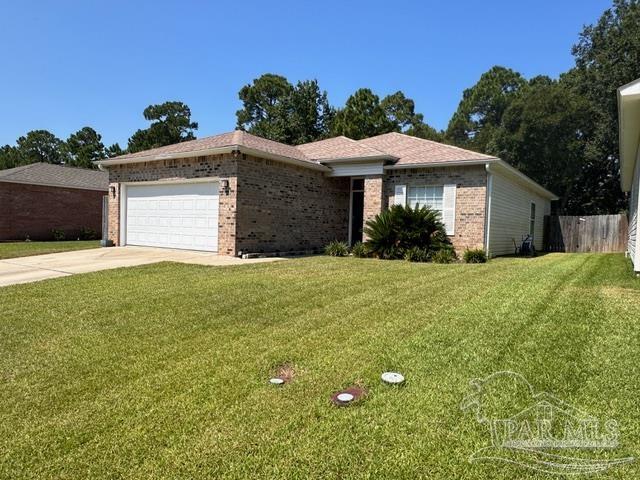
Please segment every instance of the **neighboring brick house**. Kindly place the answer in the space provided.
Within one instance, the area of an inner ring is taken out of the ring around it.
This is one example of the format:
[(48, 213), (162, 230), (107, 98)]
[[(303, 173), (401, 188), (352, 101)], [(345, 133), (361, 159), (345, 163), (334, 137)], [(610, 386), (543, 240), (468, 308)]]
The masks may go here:
[(293, 147), (239, 131), (219, 135), (99, 161), (99, 166), (109, 171), (109, 238), (117, 245), (142, 245), (212, 251), (227, 255), (313, 251), (336, 239), (354, 243), (362, 239), (362, 228), (367, 221), (394, 203), (428, 205), (439, 211), (455, 249), (483, 248), (492, 255), (512, 254), (514, 242), (519, 244), (526, 234), (533, 235), (537, 248), (541, 248), (543, 216), (549, 212), (553, 194), (498, 158), (398, 133), (390, 133), (358, 141), (338, 137)]
[(0, 170), (0, 240), (51, 240), (53, 229), (63, 231), (68, 239), (76, 239), (82, 228), (90, 228), (100, 235), (102, 223), (102, 202), (108, 188), (108, 176), (105, 172), (41, 163), (35, 163), (10, 169)]

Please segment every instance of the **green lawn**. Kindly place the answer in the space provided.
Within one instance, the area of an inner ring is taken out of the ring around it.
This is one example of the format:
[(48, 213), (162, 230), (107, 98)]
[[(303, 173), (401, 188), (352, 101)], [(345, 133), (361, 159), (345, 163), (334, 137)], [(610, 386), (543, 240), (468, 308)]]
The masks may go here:
[(73, 241), (27, 242), (0, 242), (0, 260), (4, 259), (45, 254), (87, 249), (100, 247), (100, 242), (96, 240), (91, 241)]
[[(0, 289), (0, 478), (372, 478), (513, 479), (550, 477), (507, 463), (468, 463), (469, 455), (489, 443), (488, 430), (459, 406), (469, 391), (469, 379), (508, 369), (523, 374), (537, 390), (545, 390), (593, 415), (618, 420), (621, 446), (613, 451), (590, 452), (602, 459), (640, 454), (640, 282), (631, 276), (627, 261), (621, 255), (553, 254), (533, 259), (497, 259), (485, 265), (443, 265), (322, 257), (222, 268), (167, 263), (81, 275)], [(369, 389), (361, 403), (343, 409), (330, 405), (331, 393), (356, 383)], [(267, 383), (279, 364), (293, 364), (296, 379), (282, 388)], [(382, 385), (378, 375), (388, 369), (402, 371), (409, 381), (401, 389)], [(611, 470), (598, 478), (639, 478), (639, 462)]]

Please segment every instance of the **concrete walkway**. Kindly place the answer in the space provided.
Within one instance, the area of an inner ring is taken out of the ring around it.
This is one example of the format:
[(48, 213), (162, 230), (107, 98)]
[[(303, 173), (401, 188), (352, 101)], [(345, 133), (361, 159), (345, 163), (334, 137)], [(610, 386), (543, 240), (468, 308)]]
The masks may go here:
[(216, 266), (235, 265), (283, 260), (282, 258), (242, 259), (206, 252), (127, 246), (124, 247), (101, 248), (49, 254), (0, 260), (0, 287), (10, 285), (30, 282), (82, 273), (168, 261)]

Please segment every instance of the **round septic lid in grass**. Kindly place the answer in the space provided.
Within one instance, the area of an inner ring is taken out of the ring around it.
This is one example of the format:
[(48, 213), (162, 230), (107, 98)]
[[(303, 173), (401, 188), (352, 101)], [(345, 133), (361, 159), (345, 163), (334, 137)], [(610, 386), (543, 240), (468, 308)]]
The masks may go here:
[(382, 381), (388, 384), (393, 384), (395, 385), (403, 383), (405, 379), (403, 375), (397, 372), (384, 372), (381, 376)]
[(354, 398), (354, 396), (352, 394), (348, 393), (341, 393), (337, 395), (336, 399), (339, 401), (343, 403), (347, 403), (352, 401)]
[(285, 383), (285, 381), (281, 378), (275, 377), (270, 379), (270, 383), (274, 385), (281, 385)]
[(339, 406), (345, 406), (353, 404), (359, 401), (366, 395), (366, 391), (364, 387), (358, 386), (352, 386), (337, 392), (332, 395), (331, 400), (334, 405)]

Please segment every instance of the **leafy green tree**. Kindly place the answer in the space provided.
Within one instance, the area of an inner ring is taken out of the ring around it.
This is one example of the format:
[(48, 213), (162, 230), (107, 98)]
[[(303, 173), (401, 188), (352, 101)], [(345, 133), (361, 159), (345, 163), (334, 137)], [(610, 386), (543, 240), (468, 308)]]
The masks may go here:
[(546, 77), (536, 77), (512, 100), (502, 116), (501, 124), (487, 149), (488, 153), (498, 156), (561, 197), (559, 212), (568, 213), (576, 206), (571, 204), (575, 188), (579, 187), (576, 181), (582, 171), (587, 140), (592, 134), (592, 126), (593, 110), (586, 100), (558, 82)]
[(585, 150), (584, 166), (579, 178), (582, 187), (573, 193), (573, 200), (588, 213), (607, 213), (616, 212), (623, 208), (626, 203), (619, 186), (619, 158), (617, 100), (616, 91), (618, 87), (632, 81), (640, 76), (640, 2), (636, 0), (614, 0), (612, 8), (605, 11), (596, 24), (587, 26), (583, 29), (578, 42), (572, 50), (576, 63), (574, 68), (561, 77), (561, 81), (592, 103), (594, 114), (592, 120), (594, 127), (594, 133)]
[(495, 66), (482, 75), (476, 84), (463, 92), (463, 97), (457, 109), (449, 123), (445, 136), (447, 141), (461, 147), (484, 152), (498, 129), (505, 111), (520, 89), (526, 85), (526, 80), (518, 73), (510, 69), (499, 66)]
[(294, 145), (318, 140), (327, 136), (335, 113), (328, 100), (326, 91), (321, 91), (316, 80), (298, 82), (295, 87), (283, 76), (272, 74), (264, 74), (240, 90), (239, 97), (244, 107), (236, 112), (238, 128), (268, 139)]
[(107, 157), (111, 158), (123, 155), (128, 152), (120, 147), (119, 143), (115, 143), (110, 146), (106, 148), (106, 153)]
[(50, 132), (46, 130), (35, 130), (29, 132), (24, 136), (19, 137), (17, 141), (17, 147), (21, 160), (21, 164), (27, 164), (39, 162), (58, 164), (66, 163), (69, 158), (65, 143)]
[(327, 92), (320, 90), (317, 80), (309, 80), (298, 83), (291, 94), (289, 101), (289, 137), (287, 143), (295, 145), (315, 141), (324, 138), (328, 135), (335, 115), (335, 110), (328, 102)]
[(66, 143), (70, 158), (69, 164), (76, 167), (91, 168), (96, 168), (92, 162), (101, 159), (106, 158), (107, 154), (106, 150), (101, 140), (101, 135), (96, 132), (93, 128), (87, 126), (83, 128), (75, 133), (71, 134)]
[(245, 85), (239, 92), (239, 97), (244, 107), (236, 112), (237, 120), (237, 127), (256, 135), (276, 141), (286, 142), (288, 138), (288, 121), (289, 101), (294, 88), (285, 77), (273, 74), (265, 74), (254, 80), (252, 84)]
[(415, 102), (411, 99), (406, 97), (402, 91), (398, 91), (393, 94), (387, 96), (383, 98), (380, 104), (389, 121), (395, 125), (398, 131), (406, 131), (410, 128), (423, 123), (423, 115), (415, 112)]
[(365, 138), (390, 132), (397, 131), (398, 125), (388, 118), (387, 114), (381, 104), (379, 97), (373, 93), (370, 89), (363, 88), (358, 90), (350, 97), (347, 100), (344, 108), (337, 111), (333, 124), (332, 135), (343, 135), (356, 140)]
[(420, 123), (413, 125), (406, 130), (405, 134), (441, 143), (444, 142), (444, 132), (437, 130), (424, 122), (420, 122)]
[(136, 131), (128, 141), (128, 151), (132, 153), (153, 148), (174, 144), (195, 139), (194, 131), (198, 129), (198, 122), (191, 122), (191, 113), (190, 109), (186, 104), (176, 101), (171, 101), (156, 105), (151, 105), (146, 108), (143, 113), (146, 120), (152, 122), (148, 128)]
[(22, 165), (22, 158), (19, 150), (16, 146), (6, 145), (1, 147), (0, 148), (0, 170), (4, 169), (13, 168)]

